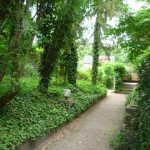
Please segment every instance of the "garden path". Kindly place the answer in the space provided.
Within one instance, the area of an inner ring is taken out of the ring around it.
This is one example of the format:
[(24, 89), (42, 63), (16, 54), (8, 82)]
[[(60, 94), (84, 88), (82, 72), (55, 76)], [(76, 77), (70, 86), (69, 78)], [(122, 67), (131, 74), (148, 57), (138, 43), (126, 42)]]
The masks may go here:
[(116, 131), (119, 131), (121, 124), (123, 115), (125, 110), (125, 106), (124, 106), (126, 95), (124, 94), (117, 94), (110, 91), (109, 90), (107, 97), (105, 98), (100, 102), (99, 102), (84, 113), (79, 117), (67, 125), (58, 130), (56, 134), (53, 135), (43, 143), (39, 146), (38, 150), (111, 150), (109, 143), (110, 138), (113, 136)]

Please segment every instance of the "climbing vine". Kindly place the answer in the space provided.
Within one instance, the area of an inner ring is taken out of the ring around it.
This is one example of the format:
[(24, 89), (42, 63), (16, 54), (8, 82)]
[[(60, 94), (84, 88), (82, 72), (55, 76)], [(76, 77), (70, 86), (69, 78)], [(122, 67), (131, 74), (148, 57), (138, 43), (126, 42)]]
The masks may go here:
[(67, 79), (69, 83), (76, 86), (77, 71), (78, 62), (78, 58), (76, 46), (75, 46), (73, 42), (70, 49), (70, 52), (66, 53), (65, 57), (67, 61), (66, 62), (66, 67)]

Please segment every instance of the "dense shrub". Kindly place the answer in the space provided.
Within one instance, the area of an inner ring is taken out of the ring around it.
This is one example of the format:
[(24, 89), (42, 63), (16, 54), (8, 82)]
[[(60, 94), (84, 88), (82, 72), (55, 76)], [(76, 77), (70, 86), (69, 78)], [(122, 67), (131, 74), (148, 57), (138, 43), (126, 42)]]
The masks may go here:
[(20, 80), (21, 93), (26, 93), (31, 91), (37, 89), (38, 83), (38, 77), (30, 78), (32, 77), (22, 77)]
[(91, 81), (91, 75), (90, 77), (91, 70), (79, 70), (77, 74), (77, 79), (80, 80)]
[(78, 81), (78, 86), (81, 91), (85, 93), (97, 94), (101, 93), (102, 94), (106, 93), (106, 88), (101, 84), (100, 83), (96, 85), (92, 85), (91, 83), (86, 81), (80, 81), (82, 80)]
[(113, 69), (114, 65), (114, 64), (109, 62), (108, 63), (104, 63), (102, 66), (102, 67), (104, 71), (105, 76), (106, 86), (108, 88), (112, 88), (114, 83), (114, 67)]
[(142, 62), (139, 68), (139, 86), (138, 84), (139, 97), (137, 103), (137, 110), (133, 120), (132, 126), (133, 126), (135, 131), (137, 132), (136, 141), (137, 141), (136, 146), (136, 150), (149, 150), (150, 148), (150, 54), (147, 54), (149, 55), (143, 57)]
[(102, 84), (106, 86), (106, 78), (105, 75), (106, 77), (104, 70), (102, 66), (99, 66), (98, 69), (97, 82)]
[(115, 91), (118, 92), (122, 90), (123, 86), (123, 79), (125, 76), (126, 70), (124, 65), (120, 63), (116, 63), (114, 66), (115, 78)]

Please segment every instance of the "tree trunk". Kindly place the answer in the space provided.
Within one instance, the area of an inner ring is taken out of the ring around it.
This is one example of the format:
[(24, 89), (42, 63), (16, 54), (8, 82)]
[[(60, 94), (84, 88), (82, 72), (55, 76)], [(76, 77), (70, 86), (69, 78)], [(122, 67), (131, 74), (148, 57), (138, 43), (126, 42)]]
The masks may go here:
[(39, 85), (38, 87), (40, 92), (45, 93), (47, 92), (49, 83), (50, 80), (56, 63), (60, 50), (62, 47), (64, 43), (64, 39), (66, 35), (70, 28), (70, 23), (72, 23), (71, 19), (70, 21), (69, 13), (68, 13), (58, 22), (54, 32), (54, 37), (53, 35), (52, 41), (48, 46), (48, 44), (44, 47), (44, 51), (41, 58), (41, 65), (39, 70), (41, 79), (40, 80)]
[(70, 54), (69, 52), (67, 58), (67, 62), (66, 66), (67, 64), (67, 70), (66, 68), (67, 72), (67, 77), (68, 83), (72, 84), (72, 85), (76, 86), (77, 73), (78, 59), (77, 49), (75, 45), (74, 41), (73, 41), (70, 48)]
[(57, 47), (57, 45), (53, 46), (55, 47), (45, 46), (44, 51), (41, 57), (41, 62), (40, 71), (39, 69), (41, 80), (40, 78), (39, 87), (39, 91), (43, 93), (46, 93), (47, 92), (50, 79), (51, 76), (53, 71), (56, 60), (57, 59), (60, 48), (61, 47)]
[(11, 35), (10, 36), (8, 48), (9, 50), (10, 60), (11, 78), (11, 86), (7, 93), (4, 96), (0, 97), (0, 106), (2, 107), (4, 105), (19, 92), (19, 58), (21, 43), (21, 2), (20, 0), (16, 0), (16, 2), (14, 6), (14, 14), (11, 19), (12, 19)]
[(15, 11), (14, 10), (14, 15), (12, 19), (13, 21), (12, 30), (10, 38), (9, 47), (8, 47), (10, 54), (11, 60), (10, 58), (11, 62), (11, 73), (12, 81), (11, 79), (12, 89), (14, 91), (18, 91), (19, 89), (19, 57), (21, 45), (21, 2), (20, 0), (16, 0)]
[(99, 21), (99, 14), (97, 14), (95, 26), (94, 35), (93, 51), (93, 57), (92, 72), (92, 84), (95, 85), (96, 85), (97, 81), (98, 70), (98, 66), (99, 62), (98, 63), (99, 56), (100, 42), (100, 31), (101, 25)]

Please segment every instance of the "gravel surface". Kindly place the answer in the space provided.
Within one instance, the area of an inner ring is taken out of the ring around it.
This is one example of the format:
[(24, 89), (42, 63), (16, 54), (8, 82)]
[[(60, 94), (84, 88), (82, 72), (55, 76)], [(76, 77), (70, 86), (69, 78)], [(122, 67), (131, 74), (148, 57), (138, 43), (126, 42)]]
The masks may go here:
[(109, 90), (107, 97), (105, 98), (100, 102), (95, 105), (79, 117), (67, 125), (58, 130), (57, 132), (39, 146), (36, 150), (111, 150), (109, 143), (110, 138), (112, 138), (115, 132), (119, 131), (124, 113), (125, 109), (125, 106), (124, 106), (126, 95), (113, 93)]

